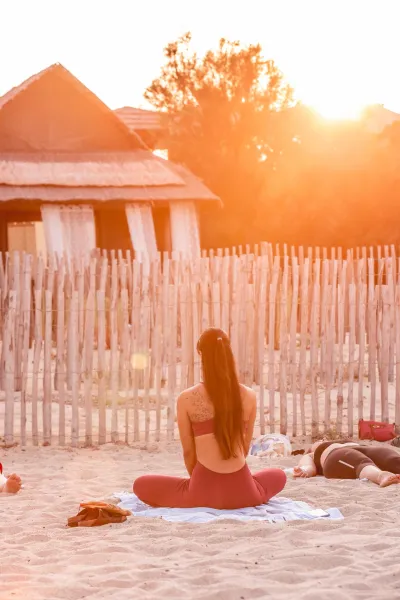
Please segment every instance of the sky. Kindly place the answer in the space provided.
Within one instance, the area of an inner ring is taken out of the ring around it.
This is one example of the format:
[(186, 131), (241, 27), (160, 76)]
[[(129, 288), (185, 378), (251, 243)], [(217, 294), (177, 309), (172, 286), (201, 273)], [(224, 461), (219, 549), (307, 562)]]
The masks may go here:
[(158, 74), (164, 60), (163, 51), (165, 45), (187, 31), (193, 33), (193, 48), (201, 53), (216, 45), (221, 37), (243, 43), (261, 43), (266, 58), (273, 58), (295, 90), (296, 97), (329, 118), (352, 117), (368, 104), (379, 103), (400, 113), (400, 86), (399, 82), (400, 40), (398, 29), (400, 14), (400, 0), (106, 0), (0, 0), (0, 95), (34, 73), (59, 61), (112, 108), (131, 106), (146, 107), (143, 97), (144, 90)]

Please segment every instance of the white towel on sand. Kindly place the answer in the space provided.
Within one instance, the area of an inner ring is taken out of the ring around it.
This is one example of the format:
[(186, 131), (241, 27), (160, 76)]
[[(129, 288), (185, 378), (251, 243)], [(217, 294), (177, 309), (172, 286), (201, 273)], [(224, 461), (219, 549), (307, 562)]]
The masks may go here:
[(125, 492), (119, 492), (114, 495), (120, 500), (118, 507), (131, 511), (134, 516), (161, 518), (168, 521), (175, 522), (207, 523), (217, 520), (226, 519), (242, 521), (264, 521), (272, 523), (299, 520), (313, 520), (322, 518), (326, 520), (335, 520), (344, 519), (342, 514), (338, 508), (331, 508), (324, 511), (316, 510), (305, 502), (295, 501), (281, 497), (275, 497), (265, 504), (256, 507), (233, 510), (220, 510), (209, 508), (188, 508), (184, 509), (172, 508), (153, 508), (141, 502), (133, 493)]

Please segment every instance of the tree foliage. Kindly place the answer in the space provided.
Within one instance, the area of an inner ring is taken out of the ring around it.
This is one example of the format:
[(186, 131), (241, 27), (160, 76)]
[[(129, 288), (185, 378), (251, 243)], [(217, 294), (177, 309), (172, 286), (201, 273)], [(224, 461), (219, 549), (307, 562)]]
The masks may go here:
[[(266, 195), (269, 174), (280, 160), (280, 149), (285, 143), (284, 130), (279, 127), (279, 112), (289, 107), (292, 99), (292, 91), (273, 61), (264, 59), (259, 45), (240, 46), (239, 42), (231, 42), (221, 39), (217, 50), (211, 50), (201, 57), (190, 50), (191, 34), (187, 34), (165, 48), (166, 62), (159, 76), (145, 92), (145, 97), (155, 108), (168, 115), (168, 149), (171, 160), (184, 164), (196, 175), (200, 177), (223, 201), (225, 208), (223, 218), (208, 220), (206, 230), (211, 241), (222, 235), (221, 244), (233, 244), (245, 241), (251, 237), (255, 239), (261, 233), (257, 218), (258, 210)], [(250, 233), (252, 227), (258, 228), (258, 232)]]
[(225, 207), (222, 213), (207, 213), (202, 225), (202, 238), (205, 245), (219, 246), (266, 240), (305, 244), (354, 246), (377, 243), (394, 243), (400, 241), (400, 229), (393, 217), (396, 213), (400, 195), (400, 123), (395, 123), (379, 133), (368, 130), (365, 119), (357, 122), (331, 122), (324, 120), (311, 110), (293, 102), (293, 94), (273, 60), (264, 60), (260, 45), (241, 46), (238, 42), (220, 41), (218, 48), (200, 56), (190, 49), (191, 35), (187, 34), (166, 47), (164, 65), (159, 76), (145, 92), (146, 99), (165, 116), (168, 133), (167, 143), (171, 160), (184, 164), (222, 199)]

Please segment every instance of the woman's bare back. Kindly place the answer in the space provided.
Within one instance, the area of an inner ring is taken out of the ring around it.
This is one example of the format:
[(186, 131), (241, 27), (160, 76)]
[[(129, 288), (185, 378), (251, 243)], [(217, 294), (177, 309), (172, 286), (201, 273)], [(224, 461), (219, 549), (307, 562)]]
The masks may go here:
[[(218, 444), (213, 433), (206, 433), (195, 438), (197, 460), (204, 466), (213, 471), (221, 473), (229, 473), (234, 472), (242, 468), (245, 463), (245, 455), (242, 451), (238, 451), (237, 456), (226, 460), (222, 458)], [(185, 392), (187, 412), (192, 423), (201, 423), (213, 419), (214, 415), (214, 409), (203, 384), (198, 384)], [(240, 386), (243, 405), (243, 418), (247, 425), (246, 442), (252, 438), (256, 408), (255, 394), (252, 390), (244, 386)]]

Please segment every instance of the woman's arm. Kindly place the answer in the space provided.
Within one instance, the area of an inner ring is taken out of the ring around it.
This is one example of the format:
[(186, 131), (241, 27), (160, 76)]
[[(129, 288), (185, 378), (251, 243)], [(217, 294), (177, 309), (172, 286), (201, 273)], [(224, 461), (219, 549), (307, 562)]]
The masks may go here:
[(306, 478), (313, 477), (317, 475), (317, 471), (315, 463), (312, 454), (302, 455), (298, 465), (294, 469), (294, 477), (301, 477)]
[(253, 437), (255, 420), (256, 420), (257, 408), (257, 400), (255, 392), (249, 390), (249, 396), (251, 404), (251, 409), (250, 413), (249, 418), (246, 424), (247, 427), (244, 434), (244, 453), (246, 457), (249, 453), (251, 442)]
[(180, 439), (183, 451), (184, 462), (189, 475), (191, 475), (197, 462), (196, 449), (191, 424), (187, 410), (187, 399), (184, 393), (179, 396), (177, 403), (177, 417)]

